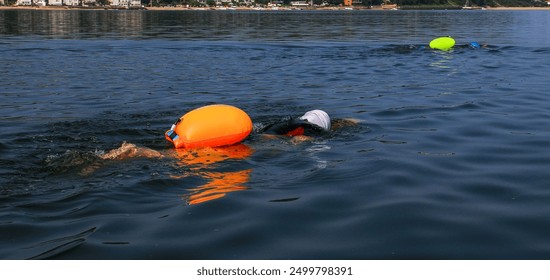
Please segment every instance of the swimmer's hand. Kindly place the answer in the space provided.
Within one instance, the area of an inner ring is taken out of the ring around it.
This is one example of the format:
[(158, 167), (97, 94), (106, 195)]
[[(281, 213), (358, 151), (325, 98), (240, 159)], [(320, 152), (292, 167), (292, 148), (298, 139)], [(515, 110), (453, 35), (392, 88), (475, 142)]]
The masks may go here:
[(302, 135), (298, 135), (291, 138), (290, 141), (292, 144), (297, 145), (307, 141), (311, 141), (313, 138), (309, 136)]
[(108, 160), (122, 160), (126, 159), (139, 157), (144, 158), (160, 158), (165, 157), (159, 152), (149, 148), (136, 146), (136, 145), (131, 143), (123, 142), (121, 147), (112, 150), (104, 154), (99, 156), (101, 159)]

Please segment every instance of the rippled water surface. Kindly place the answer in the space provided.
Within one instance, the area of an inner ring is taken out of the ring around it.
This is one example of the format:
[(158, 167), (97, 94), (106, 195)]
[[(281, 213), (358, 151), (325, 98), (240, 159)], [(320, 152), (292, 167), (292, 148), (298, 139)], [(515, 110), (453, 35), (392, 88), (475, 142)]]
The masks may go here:
[[(546, 259), (550, 258), (550, 125), (550, 75), (550, 13), (533, 11), (458, 11), (220, 12), (93, 11), (0, 11), (0, 259), (50, 258), (63, 259)], [(362, 120), (358, 125), (344, 127), (305, 143), (293, 144), (287, 139), (268, 140), (254, 132), (241, 146), (177, 152), (167, 144), (162, 134), (177, 117), (194, 108), (213, 103), (232, 104), (246, 110), (257, 125), (318, 108), (326, 110), (334, 119), (352, 118)], [(163, 152), (164, 158), (103, 161), (98, 156), (121, 145), (124, 141)], [(422, 49), (432, 38), (451, 34), (460, 46), (474, 40), (487, 45), (480, 49), (458, 48), (445, 52)]]

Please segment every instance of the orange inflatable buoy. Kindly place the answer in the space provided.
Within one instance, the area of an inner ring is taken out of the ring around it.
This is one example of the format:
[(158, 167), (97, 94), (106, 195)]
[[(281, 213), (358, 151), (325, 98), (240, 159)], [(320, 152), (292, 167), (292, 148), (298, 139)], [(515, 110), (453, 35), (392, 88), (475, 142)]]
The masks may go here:
[(193, 110), (180, 117), (165, 134), (166, 139), (174, 144), (175, 148), (190, 148), (211, 147), (226, 146), (238, 143), (246, 138), (252, 132), (252, 122), (249, 116), (242, 110), (236, 107), (228, 105), (219, 104), (201, 107)]

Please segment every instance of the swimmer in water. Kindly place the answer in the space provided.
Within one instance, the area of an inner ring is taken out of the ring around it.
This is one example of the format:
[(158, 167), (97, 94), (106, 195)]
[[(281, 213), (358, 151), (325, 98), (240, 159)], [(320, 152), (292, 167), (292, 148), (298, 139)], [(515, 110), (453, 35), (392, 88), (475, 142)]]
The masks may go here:
[(472, 49), (487, 48), (488, 46), (488, 44), (484, 43), (485, 44), (481, 44), (477, 42), (474, 41), (467, 44), (456, 45), (453, 47), (458, 48), (468, 48)]
[(329, 116), (325, 111), (318, 110), (307, 111), (302, 117), (286, 117), (276, 122), (269, 124), (260, 130), (260, 133), (263, 133), (267, 135), (284, 135), (292, 137), (299, 136), (309, 136), (321, 134), (321, 133), (330, 131), (331, 127), (331, 120)]
[[(300, 117), (286, 117), (280, 120), (262, 127), (258, 129), (258, 133), (262, 134), (265, 138), (270, 139), (281, 137), (290, 137), (290, 143), (297, 144), (311, 140), (315, 137), (343, 127), (357, 125), (360, 120), (352, 119), (344, 119), (332, 120), (326, 112), (321, 110), (313, 110), (307, 112)], [(119, 148), (111, 150), (98, 156), (105, 160), (120, 160), (132, 158), (161, 158), (165, 156), (161, 152), (145, 147), (141, 147), (131, 143), (123, 142)]]
[(338, 129), (345, 126), (355, 125), (360, 121), (353, 119), (341, 119), (332, 121), (328, 114), (325, 111), (316, 109), (311, 111), (306, 112), (302, 117), (287, 117), (273, 123), (267, 125), (259, 130), (266, 138), (274, 138), (278, 136), (286, 136), (291, 137), (291, 143), (297, 144), (312, 139), (312, 137), (321, 135), (329, 132), (333, 129)]
[[(454, 49), (466, 49), (464, 48), (474, 49), (487, 48), (490, 46), (489, 45), (485, 43), (481, 44), (477, 42), (474, 41), (466, 44), (455, 45), (451, 48)], [(430, 47), (429, 46), (419, 45), (421, 46), (414, 45), (410, 45), (407, 47), (409, 50), (413, 50), (416, 49), (421, 50), (430, 49)]]
[[(105, 161), (118, 161), (135, 158), (145, 158), (158, 159), (162, 158), (177, 159), (177, 166), (185, 166), (179, 174), (169, 175), (173, 179), (183, 178), (189, 176), (198, 176), (205, 180), (204, 184), (187, 188), (182, 197), (187, 204), (196, 204), (223, 197), (228, 193), (248, 189), (247, 184), (250, 179), (251, 168), (242, 170), (233, 170), (219, 169), (216, 164), (228, 159), (235, 160), (240, 160), (250, 157), (254, 150), (247, 145), (239, 143), (230, 146), (214, 147), (206, 147), (198, 149), (172, 149), (161, 152), (145, 147), (141, 147), (131, 143), (123, 142), (120, 147), (97, 156)], [(332, 130), (341, 128), (345, 126), (355, 125), (360, 121), (352, 119), (331, 120), (328, 114), (321, 110), (312, 110), (299, 117), (288, 117), (256, 129), (257, 133), (268, 139), (281, 137), (285, 143), (298, 144), (308, 140), (312, 140), (316, 136), (327, 134)], [(102, 165), (90, 165), (83, 169), (80, 174), (86, 176), (91, 174)], [(257, 127), (262, 125), (257, 123)]]

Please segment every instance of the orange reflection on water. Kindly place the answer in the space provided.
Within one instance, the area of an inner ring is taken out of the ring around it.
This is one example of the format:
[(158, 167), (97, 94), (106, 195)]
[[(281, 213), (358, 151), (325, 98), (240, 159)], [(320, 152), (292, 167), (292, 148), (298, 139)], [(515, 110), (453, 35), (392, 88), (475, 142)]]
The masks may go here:
[(240, 144), (231, 146), (211, 148), (211, 147), (196, 149), (176, 149), (176, 155), (180, 164), (190, 169), (191, 173), (183, 176), (196, 175), (200, 176), (208, 181), (206, 184), (189, 189), (189, 193), (182, 197), (190, 204), (196, 204), (220, 198), (231, 192), (239, 191), (247, 189), (246, 184), (249, 180), (252, 169), (248, 169), (239, 171), (230, 171), (226, 172), (218, 171), (212, 171), (215, 167), (215, 163), (220, 163), (227, 160), (241, 160), (247, 158), (252, 155), (253, 151), (251, 148), (243, 144)]
[(202, 176), (210, 181), (208, 183), (191, 189), (189, 194), (183, 196), (189, 204), (196, 204), (220, 198), (231, 192), (239, 191), (247, 189), (247, 188), (244, 184), (248, 182), (251, 169), (234, 172), (205, 172)]

